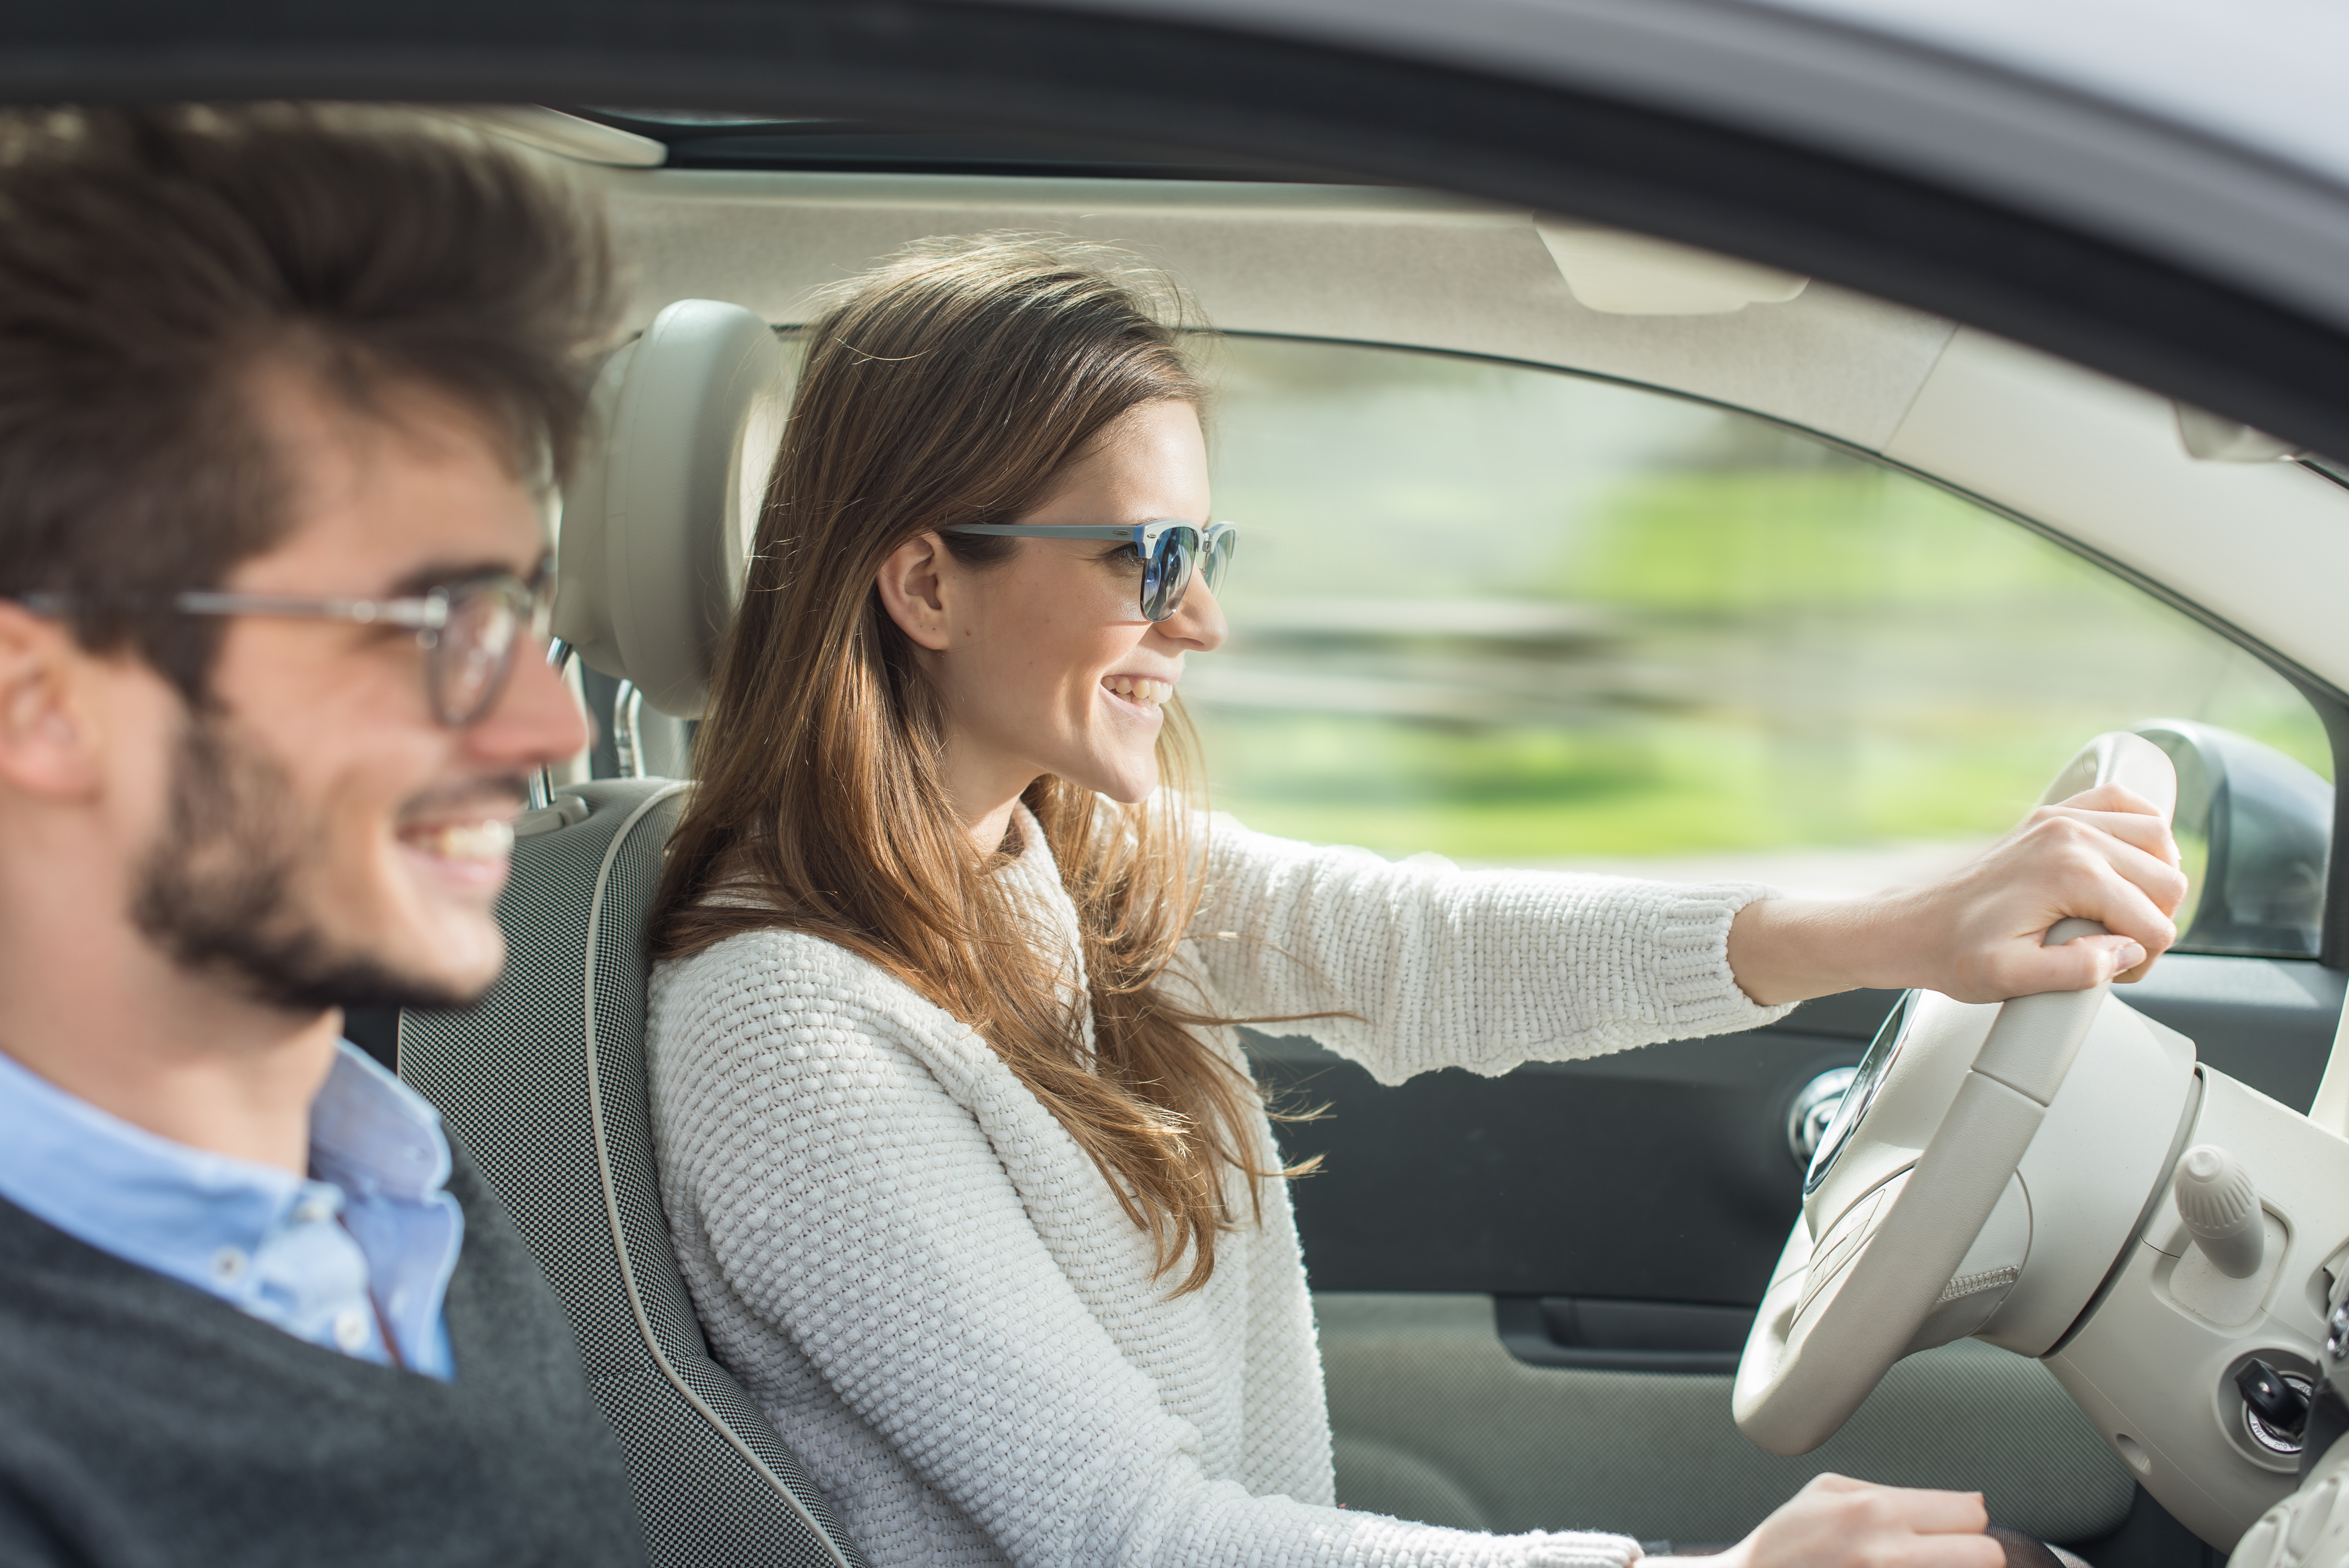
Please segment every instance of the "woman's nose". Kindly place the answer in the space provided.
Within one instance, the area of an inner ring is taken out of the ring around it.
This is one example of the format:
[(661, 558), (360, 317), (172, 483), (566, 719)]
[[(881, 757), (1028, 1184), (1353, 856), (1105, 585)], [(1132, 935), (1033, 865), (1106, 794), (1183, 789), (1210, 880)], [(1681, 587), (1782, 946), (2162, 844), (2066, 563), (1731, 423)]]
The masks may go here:
[(1227, 634), (1226, 621), (1214, 594), (1202, 580), (1194, 580), (1187, 587), (1179, 609), (1158, 626), (1157, 629), (1170, 639), (1182, 643), (1185, 648), (1201, 652), (1212, 651), (1224, 642)]

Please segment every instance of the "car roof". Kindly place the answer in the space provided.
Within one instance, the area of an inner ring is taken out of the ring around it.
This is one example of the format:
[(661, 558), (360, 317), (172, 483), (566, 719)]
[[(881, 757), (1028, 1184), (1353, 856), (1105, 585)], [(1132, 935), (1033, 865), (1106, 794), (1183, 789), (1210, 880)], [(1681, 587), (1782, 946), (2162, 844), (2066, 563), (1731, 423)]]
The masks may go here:
[(2181, 120), (2337, 181), (2349, 177), (2349, 149), (2337, 62), (2349, 42), (2349, 17), (2338, 6), (2304, 0), (2232, 0), (2222, 7), (2184, 0), (1776, 0), (1776, 8), (1843, 22), (1980, 61), (2161, 118)]
[(1979, 71), (1997, 71), (2199, 128), (2338, 179), (2349, 173), (2337, 60), (2349, 39), (2349, 13), (2316, 0), (2232, 0), (2223, 7), (2192, 0), (1452, 0), (1438, 8), (1409, 0), (1061, 0), (1070, 9), (1114, 10), (1281, 32), (1317, 41), (1396, 47), (1492, 71), (1541, 74), (1562, 83), (1647, 89), (1674, 106), (1768, 113), (1770, 130), (1791, 130), (1821, 107), (1776, 99), (1766, 81), (1751, 79), (1726, 102), (1637, 64), (1643, 50), (1659, 65), (1698, 45), (1755, 63), (1797, 41), (1823, 54), (1874, 42)]
[(2349, 115), (2336, 65), (2349, 46), (2349, 14), (2306, 0), (2244, 0), (2223, 6), (2178, 0), (1061, 0), (1065, 8), (1141, 16), (1399, 55), (1620, 98), (1901, 170), (2233, 279), (2341, 325), (2349, 317)]

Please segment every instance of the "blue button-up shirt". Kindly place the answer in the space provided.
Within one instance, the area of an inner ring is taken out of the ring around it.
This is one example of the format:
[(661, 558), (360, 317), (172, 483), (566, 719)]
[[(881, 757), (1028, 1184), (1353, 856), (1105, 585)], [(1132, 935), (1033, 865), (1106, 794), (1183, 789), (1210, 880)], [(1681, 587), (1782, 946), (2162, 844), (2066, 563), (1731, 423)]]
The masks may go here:
[(444, 1295), (462, 1242), (462, 1212), (446, 1188), (451, 1160), (437, 1112), (419, 1095), (346, 1042), (311, 1107), (310, 1177), (182, 1145), (151, 1134), (64, 1092), (0, 1053), (0, 1197), (89, 1245), (220, 1298), (251, 1315), (318, 1345), (382, 1364), (398, 1363), (446, 1382), (454, 1371), (443, 1314)]

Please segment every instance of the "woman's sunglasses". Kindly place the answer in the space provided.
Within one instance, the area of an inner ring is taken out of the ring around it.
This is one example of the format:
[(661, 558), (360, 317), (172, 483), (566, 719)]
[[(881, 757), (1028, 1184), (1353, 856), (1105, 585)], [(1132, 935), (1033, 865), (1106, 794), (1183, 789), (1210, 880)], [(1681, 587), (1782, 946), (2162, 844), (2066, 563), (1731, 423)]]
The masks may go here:
[(1193, 524), (1166, 520), (1134, 525), (1079, 525), (1071, 526), (975, 524), (949, 526), (945, 533), (1001, 536), (1124, 541), (1133, 545), (1144, 566), (1139, 596), (1141, 614), (1151, 622), (1160, 622), (1179, 612), (1194, 576), (1203, 577), (1210, 592), (1219, 594), (1237, 546), (1237, 525), (1219, 521), (1202, 528)]

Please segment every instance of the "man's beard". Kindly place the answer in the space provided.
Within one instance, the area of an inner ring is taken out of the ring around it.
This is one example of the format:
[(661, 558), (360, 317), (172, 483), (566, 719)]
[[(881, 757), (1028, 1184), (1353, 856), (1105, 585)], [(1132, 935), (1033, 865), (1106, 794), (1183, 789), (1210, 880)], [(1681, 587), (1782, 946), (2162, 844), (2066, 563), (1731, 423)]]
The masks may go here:
[(274, 759), (233, 736), (220, 715), (191, 713), (173, 754), (167, 830), (140, 867), (130, 912), (138, 929), (181, 968), (229, 981), (254, 1000), (297, 1013), (336, 1008), (451, 1008), (471, 1005), (487, 987), (460, 992), (436, 976), (404, 973), (336, 941), (298, 894), (301, 865), (311, 851), (323, 848), (284, 769)]

